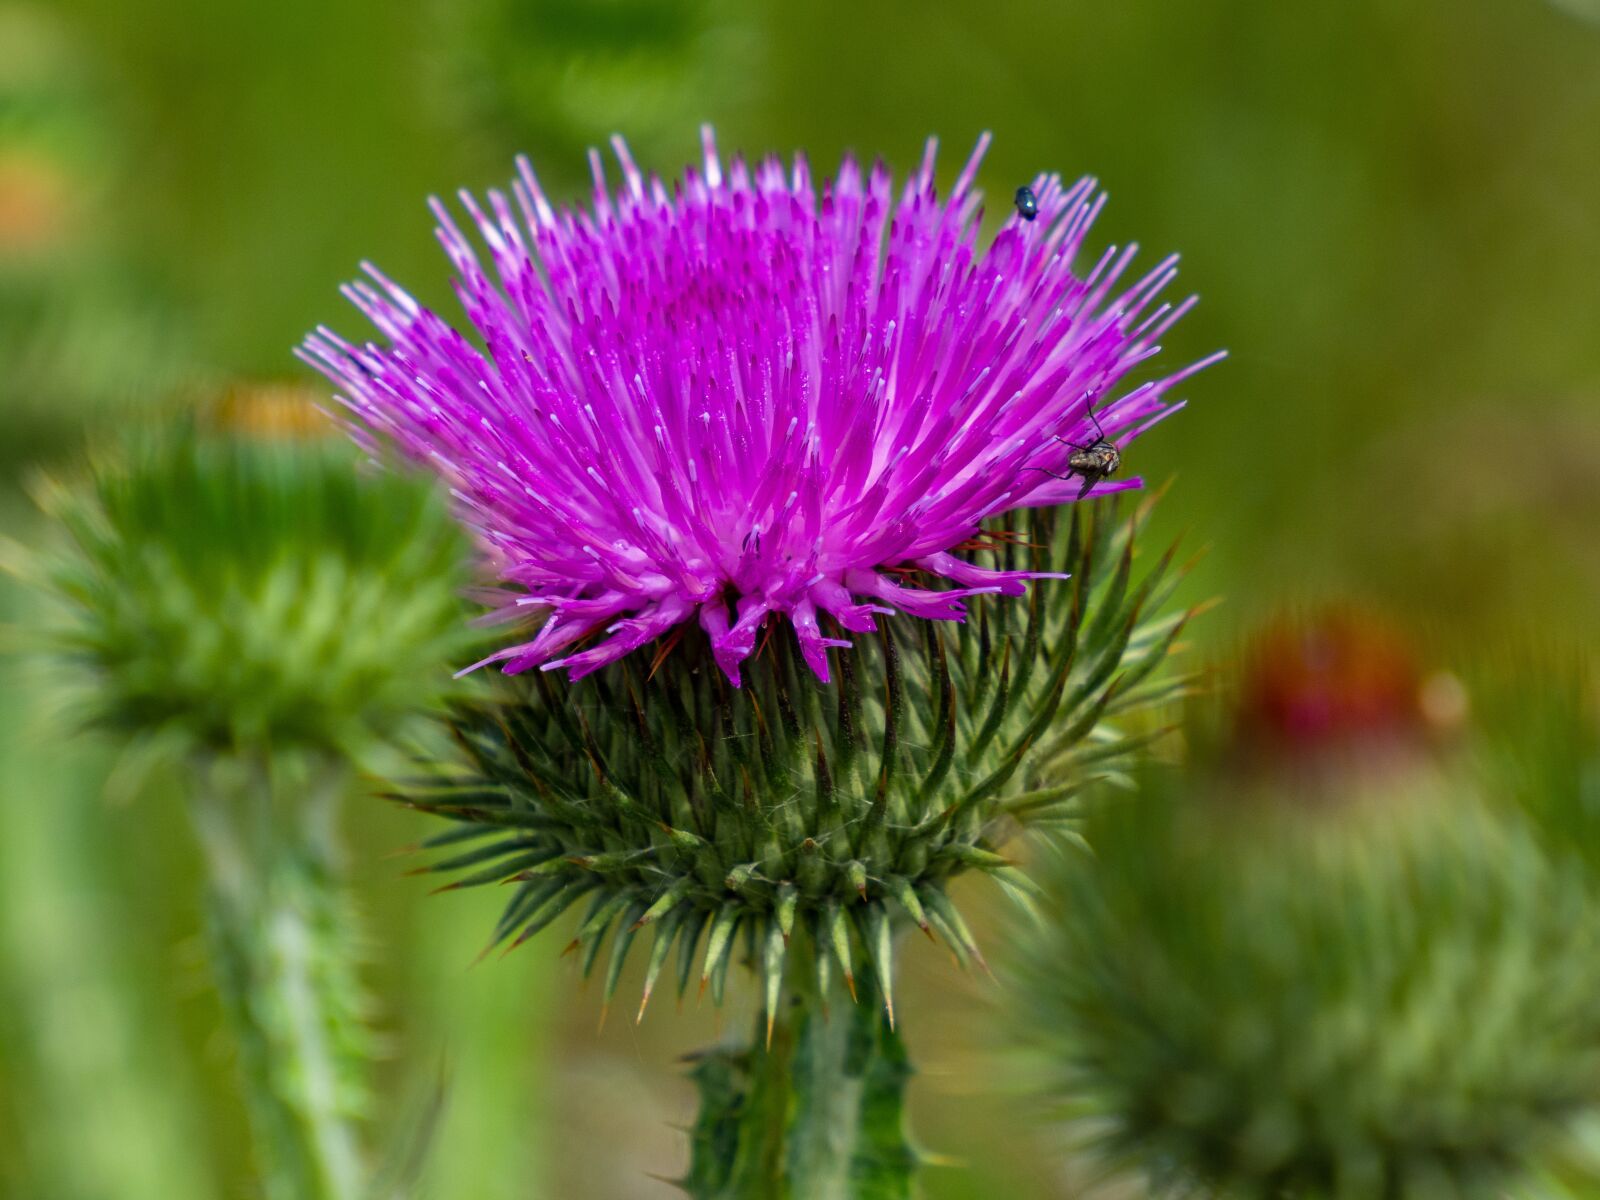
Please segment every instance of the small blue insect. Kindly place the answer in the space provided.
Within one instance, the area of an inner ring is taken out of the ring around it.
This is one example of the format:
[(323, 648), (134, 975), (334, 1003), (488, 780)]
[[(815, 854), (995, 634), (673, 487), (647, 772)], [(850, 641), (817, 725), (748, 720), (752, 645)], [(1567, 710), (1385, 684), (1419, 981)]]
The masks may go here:
[(1018, 214), (1025, 220), (1031, 222), (1037, 218), (1038, 212), (1038, 201), (1036, 196), (1029, 186), (1024, 185), (1017, 188), (1014, 199), (1015, 204)]

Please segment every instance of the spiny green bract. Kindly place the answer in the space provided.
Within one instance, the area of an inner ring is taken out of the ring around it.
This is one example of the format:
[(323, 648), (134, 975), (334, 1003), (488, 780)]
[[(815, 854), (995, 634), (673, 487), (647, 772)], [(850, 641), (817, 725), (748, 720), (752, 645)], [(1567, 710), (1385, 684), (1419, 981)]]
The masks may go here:
[(982, 597), (964, 627), (886, 618), (882, 630), (837, 655), (838, 681), (815, 683), (785, 636), (770, 637), (742, 689), (731, 688), (695, 636), (661, 650), (653, 666), (626, 660), (574, 685), (539, 675), (504, 699), (461, 707), (451, 722), (469, 765), (446, 783), (420, 784), (399, 798), (460, 823), (425, 844), (451, 850), (432, 870), (470, 872), (452, 887), (512, 880), (516, 885), (490, 944), (521, 944), (581, 899), (588, 901), (573, 943), (589, 971), (613, 931), (605, 988), (608, 1002), (634, 940), (653, 925), (643, 1002), (667, 970), (681, 994), (695, 975), (719, 1002), (738, 946), (759, 970), (769, 1016), (777, 1009), (790, 939), (804, 937), (821, 995), (837, 969), (853, 990), (858, 972), (869, 968), (892, 1016), (891, 929), (904, 919), (941, 938), (960, 961), (978, 956), (971, 934), (945, 892), (950, 877), (977, 868), (1020, 894), (1032, 887), (999, 851), (1017, 822), (1071, 821), (1073, 797), (1084, 783), (1152, 734), (1120, 732), (1112, 718), (1183, 692), (1186, 681), (1156, 676), (1187, 615), (1152, 617), (1176, 584), (1169, 556), (1145, 574), (1135, 570), (1134, 539), (1150, 506), (1125, 519), (1109, 504), (1092, 513), (1036, 514), (1024, 538), (996, 533), (980, 554), (999, 565), (1071, 572), (1072, 580), (1039, 582), (1024, 599)]
[(185, 749), (316, 750), (346, 752), (440, 694), (462, 645), (464, 606), (456, 595), (469, 549), (443, 506), (423, 480), (392, 474), (357, 477), (345, 447), (309, 442), (273, 443), (186, 436), (144, 446), (97, 467), (79, 490), (55, 489), (45, 503), (61, 517), (75, 543), (51, 571), (51, 581), (74, 609), (65, 645), (91, 668), (96, 686), (88, 700), (95, 723)]
[[(1480, 762), (1443, 771), (1414, 763), (1361, 795), (1217, 796), (1220, 784), (1151, 779), (1138, 799), (1108, 808), (1087, 825), (1096, 857), (1071, 856), (1049, 882), (1057, 907), (1019, 957), (1026, 981), (1022, 1026), (1050, 1064), (1052, 1089), (1110, 1162), (1142, 1169), (1177, 1194), (1378, 1200), (1518, 1195), (1518, 1175), (1562, 1144), (1562, 1123), (1600, 1098), (1600, 893), (1573, 840), (1562, 850)], [(1576, 814), (1576, 774), (1570, 775), (1566, 810)]]

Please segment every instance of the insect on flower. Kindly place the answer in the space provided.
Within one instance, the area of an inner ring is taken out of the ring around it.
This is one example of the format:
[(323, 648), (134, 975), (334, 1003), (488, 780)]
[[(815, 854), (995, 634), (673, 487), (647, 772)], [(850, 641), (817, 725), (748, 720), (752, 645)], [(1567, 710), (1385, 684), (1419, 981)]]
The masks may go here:
[(1018, 214), (1025, 220), (1030, 222), (1035, 221), (1039, 213), (1037, 196), (1027, 184), (1018, 187), (1015, 193), (1014, 201)]
[(1092, 422), (1096, 436), (1092, 442), (1081, 444), (1056, 436), (1052, 440), (1068, 447), (1067, 474), (1058, 474), (1041, 467), (1032, 467), (1060, 481), (1077, 477), (1083, 480), (1077, 499), (1084, 499), (1094, 486), (1116, 473), (1121, 465), (1121, 452), (1107, 437), (1094, 411), (1091, 398), (1086, 414)]

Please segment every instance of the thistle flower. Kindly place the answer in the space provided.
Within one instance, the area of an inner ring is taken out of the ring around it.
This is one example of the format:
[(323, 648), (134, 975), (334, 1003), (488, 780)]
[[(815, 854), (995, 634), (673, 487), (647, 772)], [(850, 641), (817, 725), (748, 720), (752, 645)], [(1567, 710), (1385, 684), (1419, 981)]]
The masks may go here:
[[(1183, 772), (1145, 773), (1137, 799), (1105, 806), (1085, 827), (1097, 854), (1065, 858), (1047, 878), (1051, 914), (1017, 956), (1024, 983), (1020, 1025), (1047, 1066), (1049, 1090), (1110, 1163), (1142, 1171), (1175, 1195), (1439, 1198), (1525, 1194), (1530, 1173), (1569, 1158), (1568, 1124), (1600, 1101), (1600, 1018), (1591, 999), (1599, 982), (1600, 881), (1584, 859), (1596, 822), (1585, 776), (1595, 738), (1545, 697), (1533, 697), (1537, 738), (1476, 729), (1448, 753), (1397, 759), (1388, 735), (1365, 743), (1383, 770), (1346, 769), (1342, 791), (1327, 760), (1314, 778), (1297, 771), (1240, 773), (1238, 758), (1203, 756)], [(1399, 700), (1382, 663), (1345, 658), (1328, 671), (1330, 711), (1358, 717), (1365, 739), (1376, 693)], [(1280, 732), (1309, 755), (1303, 721), (1289, 720)], [(1264, 726), (1250, 713), (1245, 732), (1256, 742)]]
[[(458, 292), (487, 349), (480, 351), (374, 269), (345, 292), (389, 340), (359, 347), (322, 328), (301, 351), (341, 387), (355, 437), (375, 451), (392, 442), (445, 477), (486, 553), (494, 618), (544, 623), (485, 659), (522, 678), (450, 714), (462, 759), (402, 789), (399, 800), (457, 823), (426, 842), (460, 886), (514, 884), (489, 946), (516, 947), (586, 900), (570, 945), (590, 972), (610, 939), (603, 994), (608, 1005), (640, 932), (652, 934), (639, 1017), (670, 963), (680, 997), (696, 978), (719, 1004), (736, 959), (755, 968), (766, 1022), (754, 1050), (706, 1055), (695, 1072), (703, 1102), (686, 1189), (695, 1196), (903, 1194), (914, 1159), (899, 1127), (907, 1060), (893, 1025), (893, 933), (915, 924), (963, 962), (982, 958), (946, 887), (961, 870), (986, 871), (1025, 901), (1030, 884), (999, 850), (1019, 823), (1071, 820), (1070, 799), (1086, 779), (1151, 736), (1115, 717), (1182, 692), (1186, 682), (1156, 677), (1188, 614), (1156, 615), (1180, 577), (1170, 558), (1136, 565), (1135, 540), (1150, 509), (1056, 512), (1062, 503), (1139, 485), (1072, 473), (1075, 446), (1112, 465), (1122, 445), (1177, 409), (1168, 392), (1202, 364), (1118, 391), (1190, 303), (1160, 304), (1172, 261), (1124, 285), (1130, 252), (1108, 252), (1082, 277), (1072, 267), (1099, 205), (1092, 183), (1037, 179), (1038, 221), (1008, 220), (987, 251), (978, 247), (977, 148), (945, 200), (934, 189), (934, 145), (895, 199), (888, 170), (846, 164), (818, 193), (805, 161), (723, 164), (707, 131), (704, 163), (673, 190), (638, 170), (619, 140), (624, 186), (613, 196), (596, 156), (593, 210), (557, 213), (525, 162), (510, 196), (461, 197), (488, 247), (496, 281), (442, 205), (438, 233), (459, 274)], [(867, 1000), (831, 1027), (817, 1018), (846, 991)], [(840, 1123), (841, 1088), (861, 1098)]]
[[(1109, 718), (1182, 692), (1185, 682), (1154, 677), (1188, 615), (1153, 616), (1178, 582), (1169, 557), (1136, 571), (1134, 540), (1150, 509), (1060, 519), (1053, 506), (1085, 495), (1084, 479), (1063, 478), (1071, 444), (1134, 435), (1177, 408), (1166, 395), (1193, 367), (1102, 402), (1189, 304), (1150, 306), (1173, 274), (1170, 261), (1116, 293), (1129, 253), (1108, 253), (1081, 279), (1071, 266), (1100, 203), (1091, 184), (1038, 179), (1038, 221), (1008, 220), (986, 253), (977, 248), (979, 145), (944, 201), (933, 188), (934, 144), (894, 203), (888, 171), (846, 164), (818, 198), (805, 162), (723, 166), (707, 131), (704, 163), (671, 195), (618, 148), (626, 186), (611, 196), (596, 157), (593, 213), (555, 212), (524, 161), (512, 199), (492, 193), (487, 210), (463, 196), (493, 254), (498, 289), (442, 206), (439, 233), (461, 276), (458, 292), (487, 344), (487, 357), (378, 273), (345, 290), (392, 342), (358, 348), (322, 329), (302, 352), (344, 386), (356, 437), (375, 451), (390, 439), (446, 477), (502, 582), (493, 617), (548, 612), (538, 634), (490, 657), (535, 680), (456, 708), (450, 721), (466, 759), (399, 797), (462, 824), (428, 846), (474, 842), (433, 868), (472, 871), (455, 884), (518, 883), (490, 944), (519, 944), (584, 896), (591, 902), (577, 935), (587, 970), (615, 928), (608, 1000), (637, 931), (656, 924), (646, 999), (677, 939), (681, 989), (704, 935), (702, 982), (718, 998), (741, 931), (758, 950), (769, 1017), (775, 1017), (792, 935), (825, 991), (831, 964), (855, 987), (863, 961), (892, 1013), (890, 926), (903, 918), (941, 935), (962, 960), (976, 951), (944, 884), (967, 867), (1027, 888), (999, 849), (1021, 818), (1055, 819), (1091, 764), (1108, 764), (1148, 735)], [(963, 622), (978, 597), (963, 637), (876, 620), (892, 612)], [(833, 678), (826, 655), (843, 631), (870, 632)], [(1029, 579), (1071, 579), (1017, 605)], [(627, 652), (660, 638), (652, 663)], [(1090, 481), (1089, 495), (1137, 485)], [(560, 666), (574, 681), (558, 688), (546, 672)]]
[(491, 598), (498, 617), (542, 626), (487, 658), (510, 673), (563, 667), (576, 680), (689, 622), (705, 630), (716, 662), (735, 684), (769, 614), (787, 619), (809, 670), (829, 680), (828, 650), (849, 644), (824, 627), (868, 634), (888, 611), (959, 622), (976, 594), (1020, 595), (1039, 570), (986, 568), (956, 553), (990, 517), (1139, 485), (1069, 477), (1071, 450), (1108, 438), (1122, 446), (1180, 407), (1169, 392), (1214, 357), (1117, 393), (1192, 301), (1161, 303), (1176, 260), (1167, 258), (1131, 284), (1123, 279), (1135, 249), (1108, 250), (1080, 275), (1074, 265), (1103, 199), (1088, 178), (1068, 187), (1055, 175), (1037, 178), (1038, 220), (1008, 218), (986, 251), (979, 248), (980, 198), (972, 186), (988, 137), (982, 138), (945, 199), (934, 188), (935, 142), (898, 193), (882, 164), (865, 173), (852, 158), (819, 189), (804, 158), (723, 164), (707, 129), (702, 163), (673, 188), (640, 172), (620, 138), (614, 141), (624, 185), (613, 195), (596, 153), (591, 211), (556, 210), (524, 159), (510, 195), (460, 196), (488, 251), (494, 279), (453, 217), (436, 201), (437, 233), (458, 274), (457, 292), (485, 346), (481, 351), (372, 266), (344, 291), (389, 342), (356, 346), (323, 327), (299, 351), (338, 386), (360, 440), (388, 439), (447, 478), (504, 587)]

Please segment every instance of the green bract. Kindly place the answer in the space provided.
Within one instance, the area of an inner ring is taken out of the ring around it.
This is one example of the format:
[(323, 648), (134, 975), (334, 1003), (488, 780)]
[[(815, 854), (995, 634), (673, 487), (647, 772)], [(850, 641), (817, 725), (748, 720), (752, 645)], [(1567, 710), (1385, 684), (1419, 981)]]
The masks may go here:
[(1072, 572), (1072, 580), (1036, 583), (1025, 599), (980, 597), (964, 627), (890, 617), (838, 657), (839, 679), (825, 686), (809, 675), (787, 636), (773, 635), (748, 664), (746, 686), (731, 688), (693, 632), (649, 661), (633, 656), (573, 685), (538, 673), (491, 702), (462, 706), (451, 721), (468, 765), (443, 783), (420, 783), (401, 798), (458, 824), (429, 842), (450, 852), (433, 870), (467, 872), (455, 886), (513, 880), (516, 885), (491, 944), (520, 944), (583, 899), (575, 945), (589, 970), (612, 933), (605, 988), (608, 1000), (639, 932), (650, 931), (645, 1001), (665, 971), (681, 993), (695, 977), (720, 1001), (731, 962), (740, 953), (759, 970), (770, 1020), (777, 1008), (793, 939), (802, 939), (808, 986), (825, 996), (836, 971), (854, 988), (863, 971), (892, 1014), (891, 931), (902, 920), (937, 935), (964, 961), (978, 951), (945, 889), (953, 875), (976, 868), (1018, 891), (1031, 886), (999, 851), (1019, 822), (1059, 820), (1079, 787), (1147, 737), (1114, 719), (1183, 690), (1184, 681), (1153, 677), (1183, 625), (1184, 615), (1152, 617), (1178, 579), (1167, 557), (1146, 572), (1135, 567), (1134, 539), (1149, 506), (1124, 519), (1113, 503), (1035, 515), (1021, 538), (1002, 536), (978, 556), (989, 565)]
[[(1022, 1023), (1051, 1063), (1053, 1089), (1113, 1162), (1140, 1167), (1179, 1194), (1313, 1198), (1497, 1197), (1562, 1143), (1563, 1124), (1600, 1098), (1600, 894), (1576, 847), (1595, 824), (1563, 821), (1565, 847), (1552, 840), (1548, 813), (1532, 820), (1501, 760), (1465, 753), (1445, 769), (1420, 760), (1337, 795), (1284, 780), (1251, 782), (1194, 772), (1187, 783), (1151, 776), (1136, 800), (1110, 807), (1089, 824), (1095, 855), (1068, 858), (1052, 880), (1058, 909), (1021, 956), (1027, 1005)], [(1580, 775), (1541, 773), (1530, 773), (1563, 792), (1542, 799), (1576, 815)]]
[(343, 446), (182, 438), (100, 465), (80, 490), (60, 492), (53, 500), (76, 545), (54, 570), (53, 581), (76, 610), (66, 643), (91, 667), (96, 685), (89, 698), (95, 723), (194, 749), (348, 751), (440, 695), (461, 647), (463, 607), (456, 593), (468, 547), (441, 503), (422, 480), (388, 473), (358, 478)]

